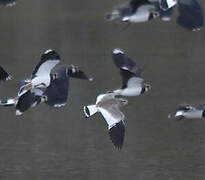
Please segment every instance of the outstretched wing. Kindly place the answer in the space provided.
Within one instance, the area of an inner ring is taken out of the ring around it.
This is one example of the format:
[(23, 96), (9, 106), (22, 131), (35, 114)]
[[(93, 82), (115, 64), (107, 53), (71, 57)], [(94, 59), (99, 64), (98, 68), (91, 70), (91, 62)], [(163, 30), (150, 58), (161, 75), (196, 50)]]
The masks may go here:
[(48, 101), (44, 102), (50, 106), (59, 107), (64, 106), (67, 102), (68, 95), (69, 79), (67, 75), (67, 67), (61, 67), (52, 72), (56, 74), (57, 78), (53, 80), (52, 81), (50, 85), (46, 90), (44, 94), (45, 95), (47, 96), (47, 100)]
[(60, 62), (60, 57), (58, 53), (54, 50), (48, 50), (46, 51), (42, 54), (40, 62), (38, 63), (34, 70), (32, 74), (32, 78), (36, 77), (37, 76), (42, 76), (46, 74), (50, 74), (51, 70)]
[(11, 79), (11, 77), (0, 65), (0, 81), (5, 81)]
[(136, 76), (141, 76), (142, 70), (141, 66), (139, 65), (124, 53), (122, 50), (118, 49), (114, 49), (112, 54), (113, 60), (116, 66), (122, 70), (125, 70), (131, 73)]
[(106, 121), (108, 125), (108, 129), (110, 138), (115, 147), (121, 149), (123, 144), (125, 133), (125, 127), (123, 122), (124, 118), (124, 114), (120, 111), (118, 107), (114, 105), (115, 106), (109, 105), (106, 107), (100, 107), (99, 110), (103, 116)]
[(119, 149), (121, 149), (123, 145), (125, 133), (125, 126), (123, 122), (124, 121), (120, 121), (120, 122), (115, 124), (110, 130), (109, 128), (109, 134), (110, 138), (116, 148), (117, 147)]
[(195, 30), (203, 27), (204, 25), (204, 20), (203, 11), (201, 5), (196, 1), (198, 0), (179, 0), (179, 15), (178, 20), (177, 20), (179, 24), (185, 28), (192, 30)]

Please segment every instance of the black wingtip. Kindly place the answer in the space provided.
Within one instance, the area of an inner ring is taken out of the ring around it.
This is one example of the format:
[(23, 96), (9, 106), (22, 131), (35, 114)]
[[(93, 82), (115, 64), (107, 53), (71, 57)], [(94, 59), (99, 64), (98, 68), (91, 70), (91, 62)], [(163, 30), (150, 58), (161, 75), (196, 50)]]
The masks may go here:
[(47, 60), (48, 59), (53, 60), (60, 59), (60, 56), (55, 50), (49, 49), (47, 50), (42, 54), (41, 59), (43, 60)]
[(123, 122), (122, 121), (118, 123), (110, 129), (109, 130), (109, 135), (112, 142), (117, 149), (122, 149), (123, 144), (124, 140), (125, 132), (125, 126)]
[(11, 77), (0, 65), (0, 81), (6, 81), (11, 79)]

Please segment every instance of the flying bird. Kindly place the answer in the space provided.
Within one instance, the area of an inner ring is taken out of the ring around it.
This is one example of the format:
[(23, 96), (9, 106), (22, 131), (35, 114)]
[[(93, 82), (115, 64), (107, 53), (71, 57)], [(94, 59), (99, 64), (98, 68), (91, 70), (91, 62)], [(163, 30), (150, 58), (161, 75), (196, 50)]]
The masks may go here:
[(86, 74), (76, 66), (72, 65), (70, 66), (63, 66), (58, 68), (54, 71), (52, 72), (53, 76), (56, 76), (50, 85), (46, 90), (44, 93), (44, 96), (46, 99), (45, 103), (49, 105), (50, 106), (56, 107), (60, 107), (66, 105), (68, 97), (69, 89), (69, 80), (70, 78), (74, 78), (91, 81), (94, 79), (89, 77)]
[(9, 73), (4, 70), (3, 67), (0, 66), (0, 81), (6, 81), (11, 79), (11, 75), (9, 75)]
[(0, 0), (0, 4), (8, 6), (12, 6), (16, 4), (16, 0)]
[(107, 13), (105, 17), (109, 21), (118, 19), (124, 22), (134, 22), (132, 23), (146, 22), (150, 20), (159, 16), (159, 14), (154, 3), (152, 3), (148, 0), (132, 0), (127, 2), (117, 5), (119, 6), (114, 7), (111, 13)]
[(84, 106), (84, 113), (87, 118), (95, 114), (95, 113), (100, 112), (104, 118), (108, 126), (108, 131), (110, 138), (112, 142), (116, 148), (120, 149), (122, 148), (125, 134), (125, 126), (124, 121), (125, 117), (123, 113), (120, 111), (120, 107), (121, 107), (127, 104), (129, 102), (125, 99), (121, 98), (116, 98), (114, 93), (109, 93), (107, 94), (102, 94), (98, 96), (97, 97), (96, 103), (97, 104), (93, 105)]
[(183, 105), (178, 108), (174, 114), (171, 114), (167, 117), (171, 118), (172, 118), (172, 117), (177, 119), (177, 120), (199, 118), (205, 118), (205, 105)]
[(138, 62), (136, 62), (126, 55), (122, 50), (118, 49), (114, 49), (112, 53), (113, 60), (116, 67), (120, 69), (120, 74), (122, 78), (122, 87), (113, 91), (116, 95), (127, 96), (138, 96), (151, 89), (151, 85), (146, 83), (144, 83), (144, 80), (142, 76), (141, 77), (142, 71), (142, 70), (141, 66), (136, 63)]
[(173, 7), (177, 4), (177, 0), (159, 0), (160, 4), (160, 8), (163, 10), (166, 10)]
[[(51, 77), (56, 77), (51, 79), (50, 85), (45, 89), (37, 88), (33, 88), (29, 90), (20, 96), (18, 96), (14, 98), (10, 98), (6, 100), (2, 101), (0, 101), (0, 105), (3, 106), (15, 106), (16, 110), (16, 115), (21, 115), (26, 111), (31, 108), (35, 107), (39, 104), (41, 103), (45, 103), (50, 106), (53, 107), (60, 107), (66, 105), (68, 97), (69, 89), (69, 79), (72, 78), (84, 79), (92, 82), (92, 78), (87, 77), (87, 75), (81, 70), (76, 66), (72, 65), (70, 66), (61, 66), (52, 70), (51, 75)], [(24, 80), (20, 83), (20, 87), (27, 85), (30, 80)]]
[(203, 27), (204, 27), (204, 18), (203, 11), (201, 6), (198, 2), (197, 0), (177, 0), (179, 1), (173, 0), (131, 0), (131, 1), (124, 3), (121, 4), (115, 7), (111, 12), (106, 15), (106, 19), (111, 21), (114, 20), (118, 19), (123, 22), (138, 23), (142, 22), (146, 22), (159, 17), (161, 20), (166, 21), (170, 21), (172, 17), (173, 13), (173, 10), (178, 7), (179, 14), (177, 18), (177, 23), (186, 29), (194, 31), (199, 30)]
[(60, 57), (58, 53), (54, 50), (50, 50), (52, 49), (46, 51), (41, 55), (41, 59), (40, 61), (34, 69), (33, 71), (30, 79), (27, 79), (28, 84), (27, 82), (25, 85), (21, 86), (19, 92), (18, 91), (18, 96), (21, 96), (28, 91), (32, 89), (40, 89), (45, 90), (50, 84), (52, 79), (55, 79), (55, 76), (51, 76), (51, 71), (60, 61)]

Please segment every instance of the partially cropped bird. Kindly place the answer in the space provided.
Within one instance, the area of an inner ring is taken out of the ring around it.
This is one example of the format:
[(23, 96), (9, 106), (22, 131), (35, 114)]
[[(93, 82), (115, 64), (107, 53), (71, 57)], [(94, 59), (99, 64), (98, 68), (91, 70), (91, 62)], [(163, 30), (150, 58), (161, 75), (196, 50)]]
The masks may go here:
[[(56, 76), (51, 81), (49, 86), (44, 90), (40, 88), (33, 88), (29, 90), (22, 95), (14, 98), (10, 98), (6, 100), (2, 101), (0, 101), (0, 105), (5, 106), (15, 106), (16, 110), (16, 115), (21, 115), (26, 111), (31, 108), (36, 106), (41, 103), (45, 103), (53, 107), (60, 107), (66, 105), (68, 97), (69, 89), (69, 81), (70, 77), (73, 78), (83, 79), (87, 80), (92, 81), (92, 78), (87, 77), (87, 75), (81, 70), (76, 66), (72, 65), (70, 66), (61, 66), (52, 70), (51, 74), (51, 78), (52, 77)], [(24, 86), (30, 82), (30, 80), (25, 80), (20, 83), (20, 87)]]
[(178, 24), (179, 24), (183, 27), (187, 29), (195, 31), (199, 30), (204, 27), (204, 19), (203, 10), (201, 6), (197, 1), (198, 0), (178, 0), (178, 3), (179, 15), (177, 19)]
[(205, 105), (184, 105), (180, 107), (179, 107), (173, 115), (171, 114), (167, 117), (171, 118), (173, 118), (171, 117), (178, 119), (176, 120), (188, 119), (201, 118), (205, 118)]
[(121, 107), (127, 104), (129, 102), (125, 99), (121, 98), (116, 98), (114, 93), (109, 93), (107, 94), (102, 94), (98, 96), (97, 97), (96, 103), (97, 104), (93, 105), (84, 106), (84, 111), (85, 115), (87, 118), (93, 115), (98, 112), (100, 112), (104, 118), (107, 123), (108, 127), (108, 131), (110, 138), (112, 142), (116, 148), (120, 149), (122, 148), (125, 134), (125, 126), (124, 121), (125, 117), (124, 114), (120, 111), (120, 107)]
[(179, 11), (179, 15), (177, 19), (178, 24), (185, 28), (189, 30), (194, 30), (192, 31), (200, 30), (203, 26), (204, 28), (204, 18), (203, 11), (201, 5), (196, 1), (198, 0), (177, 0), (179, 1), (173, 0), (132, 0), (128, 2), (121, 4), (120, 5), (115, 7), (112, 12), (107, 14), (106, 17), (107, 20), (113, 20), (118, 19), (124, 22), (137, 23), (142, 22), (146, 22), (156, 18), (159, 17), (164, 21), (169, 21), (172, 17), (173, 11), (177, 6)]
[(12, 6), (16, 4), (16, 0), (0, 0), (0, 4), (8, 6)]
[(141, 75), (142, 73), (142, 69), (139, 64), (126, 55), (122, 50), (118, 49), (114, 49), (112, 53), (113, 60), (116, 66), (116, 67), (120, 69), (120, 74), (122, 78), (122, 87), (113, 91), (116, 95), (127, 96), (138, 96), (151, 89), (151, 85), (143, 82), (145, 81)]
[(11, 79), (11, 74), (10, 76), (8, 72), (6, 72), (0, 65), (0, 81), (6, 81)]
[(114, 20), (118, 19), (125, 22), (132, 22), (136, 23), (149, 21), (150, 20), (159, 16), (158, 10), (156, 9), (156, 5), (148, 0), (132, 0), (127, 2), (117, 5), (119, 6), (114, 7), (111, 13), (107, 13), (105, 17), (108, 20)]

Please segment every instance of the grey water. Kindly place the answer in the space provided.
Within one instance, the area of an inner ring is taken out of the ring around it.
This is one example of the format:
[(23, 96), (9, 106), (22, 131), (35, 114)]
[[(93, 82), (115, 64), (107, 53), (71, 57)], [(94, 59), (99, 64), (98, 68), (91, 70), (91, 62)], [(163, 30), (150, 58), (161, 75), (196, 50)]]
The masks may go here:
[[(75, 64), (95, 79), (92, 83), (75, 79), (70, 79), (69, 102), (64, 108), (52, 108), (43, 104), (31, 109), (21, 116), (17, 117), (13, 108), (0, 108), (0, 179), (7, 180), (115, 180), (205, 180), (205, 120), (187, 120), (178, 122), (167, 117), (169, 113), (173, 112), (178, 105), (188, 103), (205, 103), (205, 31), (193, 32), (188, 31), (177, 25), (175, 21), (177, 10), (172, 22), (163, 22), (156, 20), (148, 23), (131, 25), (125, 29), (125, 24), (105, 22), (103, 15), (113, 7), (120, 0), (106, 1), (42, 0), (18, 0), (16, 6), (10, 8), (0, 7), (0, 64), (12, 74), (13, 80), (0, 85), (0, 98), (16, 96), (19, 81), (29, 76), (37, 63), (43, 51), (50, 48), (55, 49), (61, 54), (62, 64)], [(105, 122), (99, 114), (89, 119), (85, 119), (82, 110), (83, 105), (94, 103), (97, 95), (120, 86), (121, 82), (119, 73), (112, 61), (111, 52), (113, 48), (122, 48), (142, 65), (144, 70), (143, 75), (146, 81), (152, 85), (151, 91), (140, 97), (128, 97), (129, 103), (123, 110), (126, 116), (126, 136), (122, 150), (115, 149), (108, 136)], [(205, 1), (199, 1), (205, 10)]]

